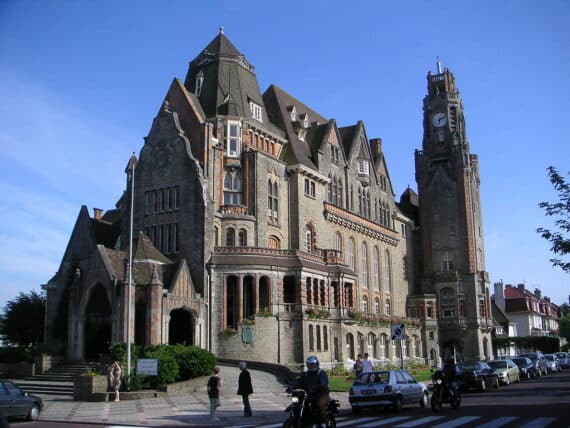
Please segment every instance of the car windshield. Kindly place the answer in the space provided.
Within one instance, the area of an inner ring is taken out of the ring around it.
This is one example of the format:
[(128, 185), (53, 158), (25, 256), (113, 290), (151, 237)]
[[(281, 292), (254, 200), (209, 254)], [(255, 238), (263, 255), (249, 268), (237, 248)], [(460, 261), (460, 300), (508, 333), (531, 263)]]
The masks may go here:
[(469, 371), (476, 370), (479, 368), (473, 363), (461, 363), (456, 366), (460, 369), (458, 370), (464, 370)]
[(565, 353), (556, 353), (558, 354), (554, 354), (559, 358), (565, 358), (563, 359), (567, 358), (567, 357)]
[(526, 359), (522, 358), (517, 358), (512, 360), (515, 364), (519, 366), (522, 365), (526, 365), (527, 363)]
[(385, 371), (384, 372), (380, 372), (364, 373), (357, 379), (355, 383), (359, 385), (372, 384), (385, 384), (389, 383), (389, 372)]
[(550, 361), (554, 361), (554, 356), (552, 355), (545, 355), (545, 358)]
[(487, 363), (490, 367), (495, 369), (500, 368), (507, 368), (507, 362), (503, 360), (499, 361), (491, 361)]

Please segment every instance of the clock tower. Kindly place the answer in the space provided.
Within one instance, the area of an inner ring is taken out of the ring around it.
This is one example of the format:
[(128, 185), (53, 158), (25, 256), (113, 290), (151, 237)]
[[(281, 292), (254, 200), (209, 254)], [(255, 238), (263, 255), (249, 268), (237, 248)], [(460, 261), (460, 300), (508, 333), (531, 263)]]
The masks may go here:
[(488, 275), (485, 269), (482, 220), (480, 200), (480, 182), (478, 157), (470, 152), (466, 131), (463, 104), (452, 73), (438, 62), (436, 74), (427, 74), (427, 94), (423, 102), (423, 122), (424, 132), (422, 150), (416, 150), (415, 157), (416, 173), (419, 195), (422, 263), (421, 270), (421, 293), (428, 299), (435, 299), (437, 326), (441, 358), (452, 354), (459, 360), (474, 360), (492, 357), (491, 336), (490, 332), (492, 327)]

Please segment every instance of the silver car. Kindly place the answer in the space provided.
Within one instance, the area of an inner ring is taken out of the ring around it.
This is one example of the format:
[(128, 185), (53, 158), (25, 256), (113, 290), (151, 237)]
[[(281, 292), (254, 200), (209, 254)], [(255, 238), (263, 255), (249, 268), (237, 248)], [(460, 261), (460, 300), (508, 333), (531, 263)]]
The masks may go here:
[(358, 414), (366, 407), (390, 407), (399, 412), (404, 404), (419, 404), (422, 408), (428, 405), (428, 390), (425, 384), (416, 380), (407, 371), (399, 370), (387, 370), (361, 374), (354, 382), (349, 392), (349, 400), (353, 414)]
[(556, 355), (552, 354), (545, 354), (544, 356), (547, 369), (547, 371), (552, 373), (556, 372), (560, 372), (562, 370), (559, 364), (559, 361)]
[(570, 368), (570, 354), (566, 352), (559, 352), (555, 354), (559, 360), (559, 364), (561, 368), (565, 369)]

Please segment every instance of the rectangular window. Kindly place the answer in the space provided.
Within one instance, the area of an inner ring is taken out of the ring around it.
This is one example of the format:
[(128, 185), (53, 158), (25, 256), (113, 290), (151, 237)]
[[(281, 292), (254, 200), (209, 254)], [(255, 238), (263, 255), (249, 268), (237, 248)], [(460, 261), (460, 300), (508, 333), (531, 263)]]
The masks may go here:
[(238, 157), (241, 152), (241, 126), (239, 121), (228, 121), (225, 130), (225, 147), (226, 155), (230, 157)]
[(166, 208), (167, 211), (172, 211), (172, 204), (171, 197), (172, 187), (169, 187), (165, 189)]
[(157, 226), (156, 229), (156, 238), (155, 247), (160, 251), (162, 251), (161, 245), (162, 243), (162, 226)]
[(451, 317), (455, 317), (455, 310), (451, 309), (444, 309), (443, 312), (443, 316), (447, 318)]
[(173, 191), (173, 204), (174, 210), (178, 210), (179, 208), (179, 188), (178, 186), (174, 186)]
[(358, 171), (359, 175), (369, 175), (369, 162), (365, 160), (359, 160), (358, 163)]
[(315, 197), (316, 193), (316, 189), (315, 182), (310, 181), (312, 182), (309, 184), (311, 184), (310, 195), (314, 197)]
[(150, 201), (150, 192), (146, 191), (148, 192), (145, 192), (145, 214), (149, 215), (151, 210)]
[(173, 223), (175, 224), (172, 224), (172, 246), (173, 252), (177, 252), (179, 250), (178, 243), (178, 227), (177, 223)]
[(307, 179), (305, 179), (304, 184), (304, 193), (308, 195), (309, 193), (310, 195), (310, 181)]
[(161, 201), (161, 212), (164, 212), (166, 208), (166, 194), (165, 190), (167, 189), (160, 189)]
[(252, 115), (253, 118), (261, 122), (263, 121), (262, 118), (262, 110), (261, 106), (251, 101), (250, 102), (250, 108)]
[(163, 248), (164, 250), (167, 254), (171, 252), (170, 242), (171, 230), (171, 226), (172, 225), (168, 224), (164, 226), (164, 244)]
[(157, 192), (156, 190), (152, 192), (152, 197), (153, 211), (155, 214), (158, 210), (158, 206), (159, 208), (158, 201)]

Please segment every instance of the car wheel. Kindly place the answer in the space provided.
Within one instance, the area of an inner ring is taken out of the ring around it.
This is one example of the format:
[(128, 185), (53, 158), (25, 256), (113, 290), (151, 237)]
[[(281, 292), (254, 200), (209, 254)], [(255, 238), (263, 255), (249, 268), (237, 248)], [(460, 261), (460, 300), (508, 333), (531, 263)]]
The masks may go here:
[(518, 374), (515, 381), (516, 383), (520, 383), (520, 374)]
[(497, 376), (496, 381), (494, 387), (495, 389), (499, 389), (499, 381)]
[(485, 392), (486, 388), (486, 383), (484, 379), (483, 378), (480, 382), (479, 388), (480, 392)]
[(359, 407), (352, 406), (352, 413), (353, 415), (357, 415), (361, 414), (362, 410), (362, 409), (363, 408)]
[(27, 416), (27, 420), (30, 421), (35, 421), (39, 418), (40, 412), (40, 406), (37, 404), (33, 404), (33, 405), (29, 412)]
[(419, 403), (422, 408), (425, 408), (428, 404), (428, 395), (427, 393), (423, 393)]
[(396, 397), (393, 407), (395, 412), (398, 413), (400, 413), (401, 412), (403, 403), (402, 402), (402, 398), (400, 397)]
[(505, 385), (509, 385), (510, 383), (510, 378), (508, 374), (504, 382)]

